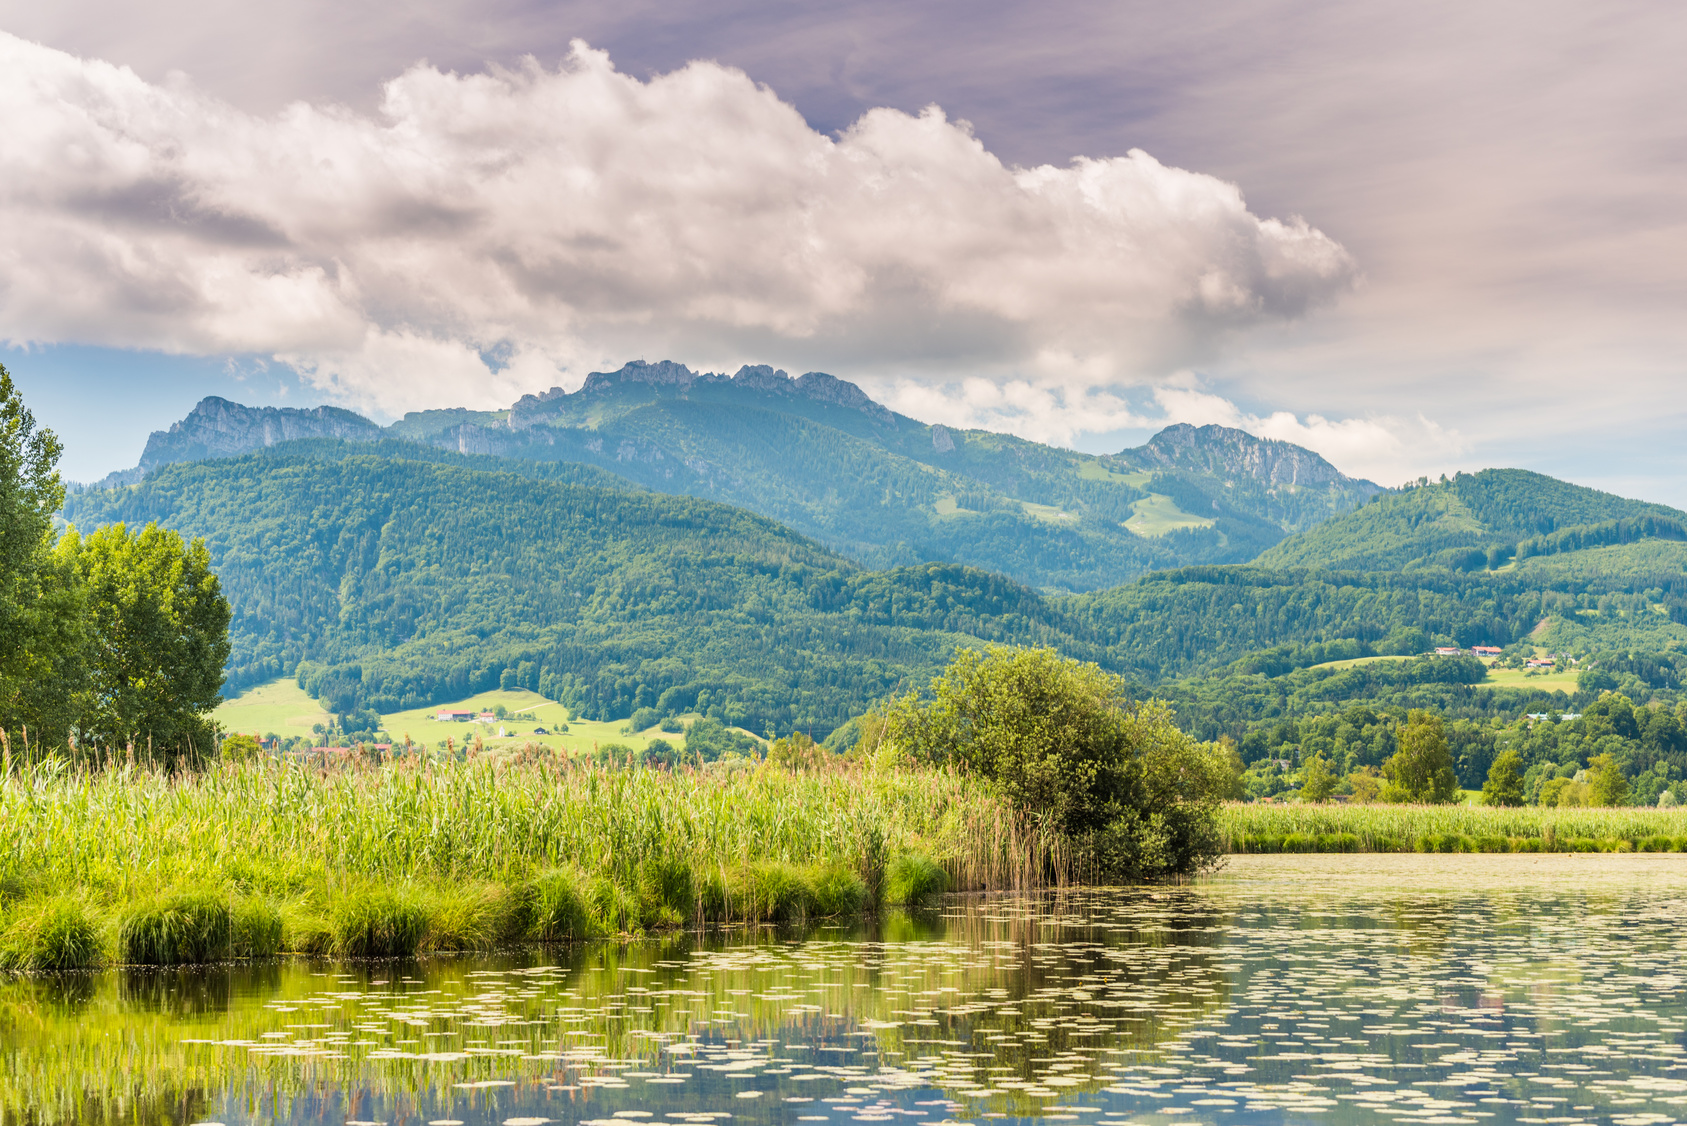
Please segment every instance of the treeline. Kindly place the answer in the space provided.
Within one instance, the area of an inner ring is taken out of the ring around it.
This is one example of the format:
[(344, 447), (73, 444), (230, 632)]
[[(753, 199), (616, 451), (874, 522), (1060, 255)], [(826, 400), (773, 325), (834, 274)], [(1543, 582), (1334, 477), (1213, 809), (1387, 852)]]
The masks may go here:
[(0, 757), (8, 774), (14, 762), (65, 754), (84, 759), (121, 755), (176, 761), (202, 759), (214, 750), (208, 712), (222, 700), (218, 693), (230, 649), (227, 632), (230, 614), (203, 543), (185, 544), (179, 535), (152, 525), (133, 533), (120, 522), (83, 537), (74, 527), (58, 535), (52, 522), (65, 497), (56, 466), (61, 447), (51, 431), (38, 428), (4, 367), (0, 365)]

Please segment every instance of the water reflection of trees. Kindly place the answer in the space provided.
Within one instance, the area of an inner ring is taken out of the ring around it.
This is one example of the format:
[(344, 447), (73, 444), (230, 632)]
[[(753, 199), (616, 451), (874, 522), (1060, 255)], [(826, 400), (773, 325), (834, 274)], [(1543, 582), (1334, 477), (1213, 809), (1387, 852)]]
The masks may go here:
[[(1188, 888), (976, 898), (934, 913), (892, 914), (854, 924), (671, 935), (653, 942), (568, 947), (505, 958), (335, 967), (295, 963), (204, 970), (109, 974), (11, 984), (0, 990), (0, 1026), (7, 1030), (0, 1108), (34, 1107), (38, 1122), (100, 1120), (84, 1108), (99, 1105), (174, 1107), (197, 1091), (229, 1091), (281, 1118), (310, 1117), (348, 1094), (384, 1099), (388, 1111), (427, 1102), (428, 1092), (455, 1082), (519, 1074), (523, 1086), (608, 1078), (626, 1065), (664, 1071), (689, 1061), (666, 1048), (689, 1041), (709, 1052), (772, 1040), (796, 1068), (826, 1069), (846, 1059), (867, 1083), (936, 1088), (956, 1097), (988, 1090), (1018, 1104), (1052, 1081), (1073, 1090), (1104, 1082), (1103, 1060), (1161, 1051), (1189, 1025), (1228, 1003), (1230, 986), (1222, 952), (1229, 912)], [(475, 1020), (493, 1022), (476, 1035), (511, 1045), (515, 1055), (452, 1060), (268, 1057), (245, 1050), (183, 1043), (192, 1039), (253, 1041), (319, 1024), (350, 1036), (361, 1023), (388, 1026), (426, 1051), (426, 1032), (465, 1032)], [(641, 1106), (696, 1106), (697, 1086), (640, 1087)]]

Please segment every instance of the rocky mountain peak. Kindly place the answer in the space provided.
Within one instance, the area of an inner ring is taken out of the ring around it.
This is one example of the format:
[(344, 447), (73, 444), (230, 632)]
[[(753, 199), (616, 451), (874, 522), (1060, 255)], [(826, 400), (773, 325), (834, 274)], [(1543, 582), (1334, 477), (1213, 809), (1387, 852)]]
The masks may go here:
[(1116, 457), (1142, 469), (1183, 469), (1223, 476), (1247, 476), (1273, 486), (1317, 486), (1335, 483), (1367, 483), (1345, 476), (1319, 454), (1286, 441), (1260, 438), (1238, 429), (1214, 425), (1197, 426), (1177, 424), (1162, 430), (1141, 447), (1121, 451)]
[(237, 456), (285, 441), (307, 438), (330, 438), (373, 442), (381, 437), (381, 428), (375, 423), (349, 410), (328, 406), (309, 408), (250, 407), (215, 396), (203, 398), (184, 419), (172, 425), (168, 431), (154, 431), (149, 437), (137, 468), (144, 473), (169, 463)]

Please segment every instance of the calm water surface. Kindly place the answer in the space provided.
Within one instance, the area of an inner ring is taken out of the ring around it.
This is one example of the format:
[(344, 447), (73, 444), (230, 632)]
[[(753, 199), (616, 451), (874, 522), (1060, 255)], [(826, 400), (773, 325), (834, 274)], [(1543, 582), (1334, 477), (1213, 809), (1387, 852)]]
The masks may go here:
[(1090, 1125), (1301, 1122), (1654, 1126), (1687, 1116), (1687, 856), (1236, 857), (1223, 873), (1191, 887), (958, 900), (928, 915), (893, 915), (868, 926), (735, 932), (485, 959), (355, 964), (293, 963), (226, 970), (0, 980), (0, 1122), (505, 1124), (786, 1126), (873, 1123), (937, 1126), (1026, 1118)]

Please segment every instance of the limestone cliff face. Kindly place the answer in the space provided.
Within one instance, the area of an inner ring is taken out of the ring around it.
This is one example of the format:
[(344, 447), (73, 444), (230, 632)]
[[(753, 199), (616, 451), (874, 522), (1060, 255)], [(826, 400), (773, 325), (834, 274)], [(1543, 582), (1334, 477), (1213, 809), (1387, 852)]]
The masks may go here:
[(152, 432), (137, 467), (144, 473), (169, 463), (236, 456), (292, 439), (315, 438), (373, 441), (383, 434), (379, 425), (348, 410), (326, 406), (305, 409), (243, 406), (214, 396), (203, 399), (185, 418), (166, 431)]
[[(802, 398), (857, 410), (890, 429), (896, 429), (895, 415), (854, 384), (823, 372), (810, 372), (794, 379), (785, 371), (766, 365), (744, 365), (733, 375), (699, 372), (674, 361), (633, 361), (614, 372), (591, 372), (576, 395), (587, 396), (614, 391), (631, 383), (676, 388), (683, 392), (698, 386), (727, 385), (737, 389)], [(512, 430), (529, 429), (553, 415), (571, 395), (558, 387), (542, 393), (525, 395), (510, 408), (507, 425)]]
[(1166, 428), (1141, 447), (1123, 451), (1117, 457), (1141, 469), (1182, 469), (1224, 477), (1248, 477), (1271, 485), (1314, 486), (1355, 482), (1314, 452), (1285, 441), (1259, 438), (1240, 430), (1214, 425), (1195, 427), (1184, 423)]

